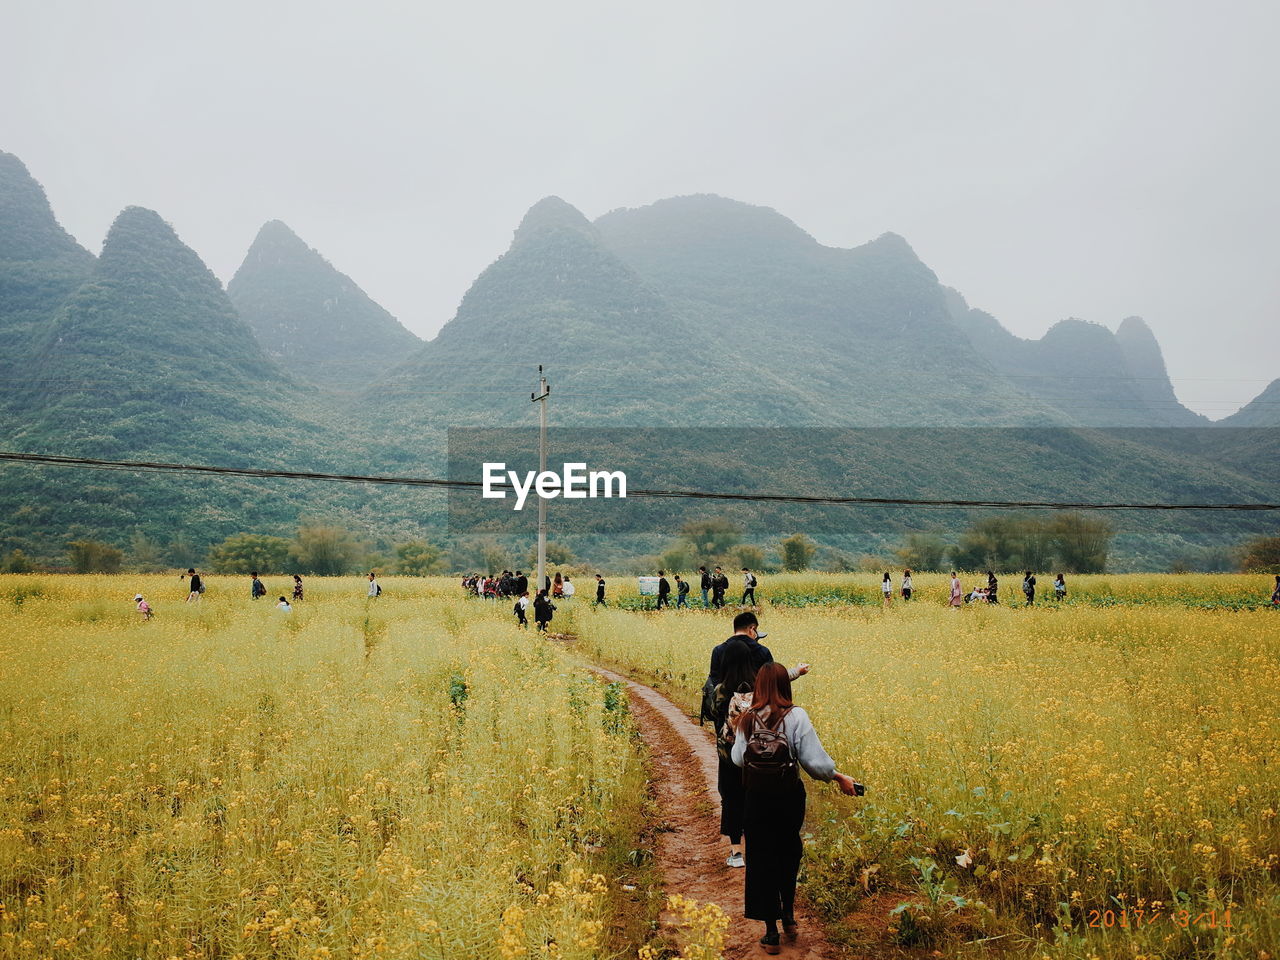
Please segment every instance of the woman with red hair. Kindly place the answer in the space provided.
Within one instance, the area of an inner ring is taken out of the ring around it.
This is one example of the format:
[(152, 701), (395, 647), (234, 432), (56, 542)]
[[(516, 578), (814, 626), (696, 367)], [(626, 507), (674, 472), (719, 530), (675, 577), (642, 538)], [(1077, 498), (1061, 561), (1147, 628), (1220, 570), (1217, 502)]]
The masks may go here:
[(762, 665), (756, 676), (751, 708), (741, 714), (732, 751), (733, 763), (743, 768), (745, 793), (744, 832), (746, 842), (745, 917), (765, 922), (765, 935), (760, 941), (767, 954), (780, 953), (779, 921), (787, 940), (794, 941), (797, 934), (794, 905), (797, 876), (803, 848), (801, 834), (805, 810), (805, 790), (797, 769), (802, 768), (812, 779), (837, 783), (843, 793), (853, 796), (862, 792), (853, 779), (835, 770), (835, 763), (821, 744), (805, 710), (792, 704), (790, 679), (786, 666), (773, 662)]

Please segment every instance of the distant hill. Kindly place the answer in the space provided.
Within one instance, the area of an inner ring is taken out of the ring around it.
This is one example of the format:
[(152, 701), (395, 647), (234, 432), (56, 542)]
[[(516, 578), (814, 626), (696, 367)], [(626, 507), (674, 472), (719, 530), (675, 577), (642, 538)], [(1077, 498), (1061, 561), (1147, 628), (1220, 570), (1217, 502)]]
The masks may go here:
[(363, 388), (422, 346), (422, 342), (368, 296), (354, 281), (338, 270), (279, 221), (270, 221), (261, 228), (242, 264), (226, 288), (231, 301), (268, 355), (287, 371), (321, 387), (348, 392)]
[(1056, 411), (1055, 420), (1106, 426), (1203, 426), (1211, 422), (1185, 407), (1176, 398), (1157, 342), (1145, 322), (1136, 316), (1125, 319), (1115, 333), (1098, 323), (1069, 318), (1056, 323), (1040, 340), (1021, 339), (1007, 330), (990, 313), (970, 308), (958, 291), (945, 291), (952, 318), (980, 354), (1020, 388), (1042, 400)]
[[(1040, 499), (1116, 497), (1255, 501), (1275, 497), (1274, 440), (1245, 431), (1141, 431), (1124, 435), (1087, 429), (1102, 424), (1156, 427), (1204, 423), (1176, 402), (1152, 331), (1132, 317), (1115, 332), (1075, 319), (1058, 324), (1040, 341), (1022, 340), (945, 288), (902, 237), (889, 233), (852, 250), (825, 247), (777, 212), (713, 196), (675, 198), (589, 220), (564, 200), (549, 196), (528, 210), (505, 253), (479, 275), (438, 337), (423, 345), (280, 222), (265, 225), (227, 291), (156, 212), (130, 207), (117, 218), (96, 261), (59, 228), (43, 192), (15, 158), (4, 156), (0, 171), (0, 332), (6, 332), (0, 446), (33, 452), (336, 472), (443, 476), (449, 427), (531, 427), (537, 415), (528, 398), (541, 362), (552, 381), (552, 427), (655, 427), (644, 439), (600, 440), (599, 454), (665, 470), (656, 480), (674, 487), (758, 491), (764, 482), (789, 492), (961, 498), (1007, 495)], [(356, 486), (73, 471), (0, 466), (0, 552), (16, 545), (36, 556), (57, 557), (67, 539), (89, 535), (122, 544), (139, 531), (159, 541), (187, 538), (200, 549), (234, 532), (288, 533), (303, 516), (344, 522), (384, 542), (445, 533), (442, 498)], [(1260, 517), (1147, 517), (1125, 519), (1130, 557), (1168, 557), (1185, 541), (1225, 544), (1262, 525)], [(834, 545), (854, 551), (878, 549), (942, 516), (903, 511), (856, 511), (826, 527)], [(1233, 419), (1240, 426), (1271, 423), (1276, 385)], [(692, 508), (668, 501), (647, 537), (659, 542)], [(759, 428), (873, 428), (856, 434), (772, 434)], [(803, 529), (804, 514), (788, 507), (787, 522)], [(604, 531), (599, 549), (624, 549)]]
[(740, 351), (725, 349), (721, 331), (681, 314), (602, 242), (599, 232), (575, 207), (551, 196), (533, 206), (517, 228), (510, 249), (479, 276), (464, 297), (454, 318), (417, 354), (367, 394), (399, 424), (418, 422), (440, 427), (465, 424), (510, 425), (529, 422), (527, 392), (535, 386), (536, 364), (544, 363), (553, 381), (557, 416), (598, 422), (680, 426), (717, 426), (805, 414), (803, 383), (788, 383), (765, 366), (744, 361)]
[(0, 340), (5, 345), (0, 351), (0, 412), (12, 401), (26, 379), (31, 350), (42, 324), (47, 322), (66, 298), (87, 278), (94, 265), (94, 257), (82, 247), (57, 223), (44, 191), (17, 157), (0, 151)]
[[(709, 194), (659, 201), (646, 207), (613, 211), (595, 222), (607, 246), (665, 297), (689, 322), (714, 334), (718, 350), (753, 369), (804, 389), (806, 422), (845, 425), (1005, 425), (1044, 421), (1051, 412), (1005, 379), (972, 347), (950, 318), (943, 288), (902, 237), (890, 233), (852, 250), (825, 247), (779, 213)], [(786, 424), (797, 421), (786, 416), (765, 422)]]
[[(212, 273), (155, 212), (132, 206), (117, 217), (89, 277), (40, 330), (34, 342), (19, 405), (21, 413), (0, 425), (0, 444), (9, 449), (96, 457), (346, 472), (368, 466), (371, 447), (311, 387), (300, 385), (268, 358)], [(0, 490), (0, 513), (10, 518), (5, 541), (37, 556), (58, 555), (66, 538), (100, 535), (121, 544), (137, 529), (163, 543), (179, 534), (202, 546), (242, 530), (283, 533), (310, 511), (333, 517), (349, 513), (367, 499), (352, 488), (227, 479), (81, 471), (8, 466)], [(384, 519), (390, 524), (412, 513), (401, 498), (390, 498)]]
[(1255, 399), (1235, 413), (1219, 421), (1220, 425), (1230, 427), (1280, 427), (1280, 379), (1272, 381)]

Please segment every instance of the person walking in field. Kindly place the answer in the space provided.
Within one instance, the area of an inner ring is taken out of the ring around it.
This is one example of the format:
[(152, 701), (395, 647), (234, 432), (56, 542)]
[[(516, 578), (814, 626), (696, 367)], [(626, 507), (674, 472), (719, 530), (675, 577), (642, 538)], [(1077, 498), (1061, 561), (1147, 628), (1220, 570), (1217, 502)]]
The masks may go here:
[(1035, 593), (1035, 589), (1037, 581), (1032, 571), (1029, 570), (1025, 572), (1022, 588), (1027, 607), (1034, 605)]
[(986, 592), (986, 599), (988, 603), (994, 604), (998, 604), (998, 580), (992, 571), (988, 570), (987, 573), (988, 582)]
[(700, 584), (702, 603), (703, 608), (707, 609), (709, 606), (708, 594), (712, 587), (712, 579), (705, 566), (701, 566), (698, 568), (700, 575)]
[[(728, 639), (712, 648), (707, 679), (704, 683), (700, 721), (713, 720), (713, 689), (723, 681), (723, 659), (730, 646), (736, 642), (745, 643), (751, 655), (753, 664), (756, 670), (762, 665), (773, 661), (771, 651), (758, 641), (768, 636), (760, 631), (758, 618), (754, 612), (744, 611), (735, 616), (733, 623), (734, 632)], [(795, 668), (794, 677), (802, 676), (810, 670), (808, 663), (801, 663)]]
[(1271, 602), (1273, 606), (1280, 606), (1280, 575), (1277, 575), (1275, 579), (1275, 584), (1271, 598)]
[(1066, 596), (1067, 590), (1063, 573), (1058, 573), (1053, 585), (1055, 601), (1062, 601)]
[(596, 582), (596, 604), (600, 606), (607, 606), (606, 599), (606, 581), (598, 572), (595, 576)]
[[(744, 792), (742, 774), (731, 758), (737, 720), (742, 710), (750, 707), (755, 678), (759, 669), (747, 637), (736, 635), (725, 643), (720, 661), (721, 679), (712, 692), (711, 717), (716, 736), (718, 760), (717, 789), (721, 799), (721, 834), (730, 841), (730, 853), (725, 865), (733, 868), (744, 867), (742, 845)], [(793, 681), (808, 672), (808, 664), (788, 671), (789, 678)]]
[(304, 592), (303, 583), (301, 576), (294, 573), (293, 578), (293, 583), (292, 598), (293, 602), (298, 602), (302, 600)]
[(144, 598), (142, 594), (137, 594), (135, 597), (136, 608), (141, 617), (144, 622), (153, 618), (153, 611), (149, 604)]
[(194, 568), (189, 568), (187, 572), (189, 579), (189, 591), (186, 602), (197, 602), (201, 599), (205, 589), (202, 579), (196, 572)]
[(960, 580), (956, 572), (952, 570), (950, 585), (950, 607), (958, 609), (962, 606), (963, 600), (963, 592)]
[(381, 586), (377, 583), (374, 571), (368, 574), (368, 587), (367, 596), (370, 598), (379, 597), (382, 591)]
[(911, 578), (912, 574), (910, 569), (905, 569), (901, 585), (901, 593), (904, 601), (910, 601), (912, 597), (913, 587)]
[(892, 596), (893, 588), (890, 573), (886, 571), (883, 575), (881, 586), (883, 601), (883, 608), (888, 609), (892, 602)]
[(547, 632), (547, 626), (553, 617), (555, 607), (549, 598), (547, 590), (543, 588), (534, 599), (534, 615), (538, 632)]
[(687, 580), (676, 574), (674, 577), (676, 584), (677, 595), (676, 608), (687, 607), (687, 599), (690, 587)]
[(266, 595), (266, 589), (259, 577), (258, 571), (251, 572), (251, 599), (256, 600)]
[(529, 604), (529, 598), (527, 589), (516, 601), (514, 605), (513, 611), (517, 619), (517, 626), (523, 629), (527, 629), (528, 624), (527, 615), (527, 611)]
[(841, 792), (852, 797), (862, 793), (854, 779), (837, 771), (836, 764), (824, 748), (805, 710), (793, 704), (788, 670), (779, 663), (764, 664), (755, 677), (751, 706), (740, 713), (730, 754), (733, 763), (742, 768), (744, 790), (743, 819), (744, 834), (749, 850), (745, 872), (745, 916), (766, 924), (760, 943), (769, 955), (780, 953), (779, 925), (788, 942), (797, 938), (794, 905), (797, 877), (803, 850), (801, 835), (806, 805), (805, 789), (799, 773), (802, 768), (814, 780), (837, 783)]
[(716, 566), (712, 581), (712, 608), (723, 608), (725, 604), (725, 594), (729, 586), (729, 581), (727, 577), (720, 566)]
[(664, 570), (659, 570), (658, 575), (659, 579), (656, 605), (655, 609), (659, 610), (670, 605), (669, 597), (671, 590), (670, 582), (666, 579)]
[(743, 567), (742, 571), (744, 578), (744, 588), (741, 602), (744, 606), (749, 605), (754, 606), (756, 602), (755, 595), (755, 591), (758, 581), (754, 574), (747, 567)]

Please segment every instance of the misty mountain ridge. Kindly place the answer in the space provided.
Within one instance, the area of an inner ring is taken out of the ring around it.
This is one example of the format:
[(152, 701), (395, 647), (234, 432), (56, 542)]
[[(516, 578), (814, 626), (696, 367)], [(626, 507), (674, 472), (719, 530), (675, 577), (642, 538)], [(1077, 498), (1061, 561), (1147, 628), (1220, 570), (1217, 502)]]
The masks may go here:
[(59, 306), (80, 286), (94, 268), (95, 257), (76, 242), (58, 223), (43, 189), (15, 155), (0, 152), (0, 338), (5, 346), (0, 352), (0, 412), (12, 403), (29, 375), (28, 367), (34, 342)]
[[(15, 157), (0, 161), (0, 252), (0, 281), (0, 331), (8, 331), (0, 443), (10, 449), (112, 458), (438, 476), (445, 472), (445, 429), (454, 426), (527, 426), (537, 418), (527, 398), (540, 362), (552, 377), (552, 425), (722, 428), (733, 426), (962, 426), (970, 462), (917, 464), (870, 444), (865, 454), (919, 473), (903, 482), (970, 496), (985, 474), (1035, 490), (1041, 481), (1034, 446), (1005, 447), (994, 426), (1205, 423), (1175, 401), (1156, 339), (1142, 320), (1128, 318), (1114, 334), (1099, 324), (1063, 320), (1038, 341), (1023, 340), (943, 286), (902, 237), (890, 233), (850, 250), (826, 247), (778, 212), (710, 195), (675, 198), (589, 220), (560, 197), (543, 198), (518, 223), (509, 248), (479, 275), (439, 335), (424, 344), (279, 220), (263, 225), (227, 290), (156, 212), (132, 206), (119, 214), (97, 259), (59, 227), (43, 191)], [(202, 543), (245, 529), (284, 533), (308, 510), (381, 530), (420, 531), (440, 522), (409, 495), (309, 486), (8, 468), (0, 485), (0, 508), (9, 518), (3, 541), (42, 554), (41, 539), (74, 533), (120, 540), (131, 530), (188, 530)], [(1192, 430), (1183, 442), (1062, 438), (1092, 472), (1077, 479), (1082, 492), (1099, 473), (1120, 477), (1144, 464), (1165, 478), (1144, 495), (1215, 492), (1256, 499), (1268, 470), (1266, 449), (1203, 439)], [(837, 488), (849, 485), (848, 460), (816, 453), (802, 477)], [(1280, 404), (1262, 397), (1248, 409), (1249, 425), (1273, 425)], [(342, 393), (363, 388), (358, 400), (339, 402)]]
[(309, 246), (277, 219), (262, 226), (244, 260), (226, 288), (229, 298), (267, 353), (285, 369), (311, 383), (349, 392), (363, 387), (384, 374), (423, 343), (369, 297), (353, 280), (333, 267), (319, 252)]

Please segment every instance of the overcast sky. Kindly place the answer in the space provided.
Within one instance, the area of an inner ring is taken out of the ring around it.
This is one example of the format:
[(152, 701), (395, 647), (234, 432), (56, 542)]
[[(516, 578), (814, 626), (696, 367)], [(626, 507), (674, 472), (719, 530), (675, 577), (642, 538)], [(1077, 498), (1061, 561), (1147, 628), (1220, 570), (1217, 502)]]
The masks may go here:
[(1021, 336), (1039, 337), (1054, 322), (1070, 315), (1114, 326), (1131, 313), (1145, 317), (1161, 342), (1180, 399), (1214, 418), (1231, 412), (1279, 375), (1280, 171), (1280, 2), (1095, 2), (781, 3), (731, 0), (458, 3), (360, 2), (4, 0), (0, 25), (0, 148), (17, 154), (45, 187), (61, 223), (95, 253), (118, 210), (131, 203), (157, 209), (225, 282), (264, 220), (280, 218), (416, 333), (429, 338), (450, 317), (474, 277), (506, 248), (523, 212), (543, 195), (558, 194), (590, 216), (675, 195), (710, 192), (773, 207), (830, 246), (855, 246), (889, 230), (902, 234), (939, 277)]

